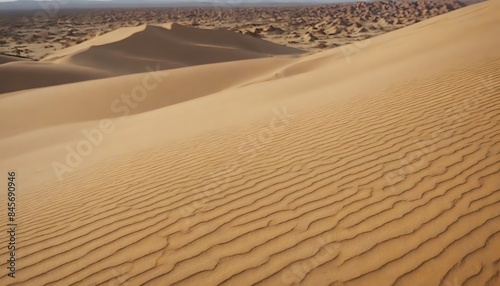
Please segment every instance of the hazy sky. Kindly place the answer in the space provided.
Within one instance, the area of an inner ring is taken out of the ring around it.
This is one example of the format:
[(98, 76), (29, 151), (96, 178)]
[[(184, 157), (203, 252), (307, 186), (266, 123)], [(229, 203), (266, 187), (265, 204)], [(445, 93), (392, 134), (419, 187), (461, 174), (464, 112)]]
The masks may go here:
[[(0, 0), (0, 2), (23, 2), (44, 1), (42, 2), (53, 1), (58, 2), (61, 4), (73, 3), (93, 1), (105, 2), (106, 1), (129, 2), (133, 2), (137, 3), (144, 2), (172, 3), (179, 3), (186, 2), (184, 3), (203, 2), (209, 2), (227, 4), (250, 3), (278, 3), (282, 2), (291, 3), (293, 2), (298, 3), (306, 3), (310, 2), (319, 3), (319, 2), (326, 3), (351, 2), (356, 0), (296, 0), (143, 0), (81, 0)], [(362, 0), (365, 1), (371, 1), (369, 0)]]
[[(234, 3), (277, 3), (284, 2), (289, 3), (293, 2), (297, 3), (301, 3), (316, 2), (314, 3), (323, 2), (327, 3), (344, 2), (349, 2), (346, 0), (317, 0), (313, 1), (309, 0), (310, 1), (304, 0), (125, 0), (125, 1), (141, 3), (139, 2), (152, 2), (175, 3), (180, 3), (184, 2), (188, 3), (199, 2), (217, 2), (229, 4)], [(0, 2), (4, 2), (27, 1), (48, 1), (71, 2), (77, 2), (90, 1), (88, 0), (0, 0)], [(110, 0), (98, 0), (101, 1), (112, 1)], [(95, 0), (93, 1), (99, 1)]]

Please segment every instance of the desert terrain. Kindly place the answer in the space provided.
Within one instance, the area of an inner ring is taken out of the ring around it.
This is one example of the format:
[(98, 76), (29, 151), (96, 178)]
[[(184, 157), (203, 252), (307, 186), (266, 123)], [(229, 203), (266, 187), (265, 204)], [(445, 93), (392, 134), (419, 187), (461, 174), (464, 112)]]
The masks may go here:
[(354, 4), (340, 4), (286, 7), (237, 7), (229, 1), (202, 8), (188, 7), (182, 8), (116, 9), (64, 9), (64, 2), (50, 9), (38, 11), (19, 11), (15, 13), (0, 10), (0, 53), (29, 58), (38, 60), (53, 52), (85, 41), (120, 28), (150, 24), (161, 24), (173, 22), (186, 26), (215, 29), (226, 29), (247, 35), (262, 38), (275, 43), (313, 52), (343, 45), (362, 40), (413, 24), (421, 21), (465, 6), (464, 2), (452, 0), (421, 0), (412, 2), (402, 1), (359, 2)]
[[(492, 0), (465, 6), (458, 2), (448, 2), (419, 16), (400, 7), (384, 13), (385, 6), (421, 7), (413, 2), (367, 3), (333, 6), (350, 24), (334, 37), (320, 36), (319, 30), (337, 29), (337, 15), (317, 27), (308, 17), (275, 16), (285, 33), (275, 37), (268, 31), (270, 15), (261, 15), (251, 28), (263, 27), (258, 36), (246, 34), (250, 22), (242, 21), (242, 26), (220, 30), (185, 16), (148, 19), (142, 10), (144, 23), (135, 22), (126, 27), (99, 27), (127, 19), (121, 14), (91, 12), (91, 17), (102, 17), (86, 34), (48, 50), (30, 46), (29, 51), (0, 55), (0, 174), (0, 185), (8, 186), (8, 172), (16, 171), (16, 278), (8, 277), (8, 265), (2, 261), (1, 285), (500, 285), (500, 36), (500, 0)], [(9, 28), (1, 30), (8, 46), (36, 44)], [(384, 19), (393, 19), (389, 30), (372, 30), (368, 27)], [(293, 23), (298, 23), (299, 44), (288, 43)], [(1, 216), (0, 232), (6, 234), (9, 230), (6, 211)], [(298, 7), (285, 13), (319, 12), (318, 8)], [(43, 40), (39, 44), (52, 44), (68, 36), (55, 31), (54, 42)], [(2, 243), (0, 254), (4, 262), (10, 256), (6, 243)], [(358, 21), (367, 29), (349, 38)], [(302, 40), (306, 30), (319, 37), (312, 42)], [(0, 205), (8, 205), (6, 190), (0, 198)], [(324, 40), (326, 48), (314, 47)], [(221, 10), (229, 16), (238, 12)]]

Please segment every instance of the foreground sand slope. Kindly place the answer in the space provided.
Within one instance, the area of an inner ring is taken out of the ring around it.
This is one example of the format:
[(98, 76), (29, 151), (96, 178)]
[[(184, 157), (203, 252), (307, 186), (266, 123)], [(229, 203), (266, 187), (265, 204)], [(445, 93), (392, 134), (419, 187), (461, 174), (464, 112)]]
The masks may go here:
[[(173, 77), (186, 91), (186, 97), (170, 104), (155, 98), (165, 94), (166, 85), (152, 90), (126, 118), (105, 109), (113, 99), (109, 94), (135, 88), (146, 74), (100, 80), (43, 89), (3, 95), (0, 104), (12, 107), (1, 112), (15, 118), (16, 126), (2, 126), (2, 171), (16, 167), (22, 187), (18, 200), (21, 225), (18, 278), (14, 283), (1, 276), (1, 285), (285, 285), (289, 284), (320, 285), (500, 285), (500, 71), (499, 9), (497, 1), (474, 5), (377, 38), (353, 53), (338, 49), (297, 59), (265, 59), (236, 63), (215, 64), (210, 67), (219, 75), (202, 84), (212, 86), (214, 78), (229, 77), (243, 65), (263, 66), (259, 72), (238, 75), (235, 81), (224, 78), (208, 92), (197, 94), (188, 88), (191, 78), (211, 66), (157, 72), (168, 81)], [(60, 181), (54, 180), (53, 161), (64, 162), (68, 146), (73, 148), (83, 141), (81, 130), (93, 130), (106, 118), (113, 118), (114, 129)], [(39, 95), (60, 110), (43, 123), (26, 120), (28, 102)], [(74, 108), (92, 98), (95, 107), (81, 106), (81, 113)]]
[[(500, 43), (497, 35), (499, 28), (491, 7), (482, 4), (472, 6), (465, 10), (447, 14), (370, 40), (356, 46), (335, 49), (322, 53), (297, 59), (289, 58), (267, 58), (256, 61), (232, 62), (179, 69), (162, 72), (139, 74), (41, 89), (4, 95), (0, 105), (1, 129), (0, 154), (3, 158), (29, 163), (31, 172), (36, 171), (39, 176), (35, 177), (30, 176), (30, 180), (54, 175), (47, 162), (63, 160), (67, 153), (65, 146), (71, 143), (73, 147), (84, 138), (81, 131), (99, 128), (99, 120), (105, 118), (117, 118), (114, 123), (120, 131), (108, 135), (103, 143), (84, 161), (83, 165), (116, 155), (198, 134), (267, 118), (273, 114), (273, 108), (285, 106), (293, 112), (328, 104), (345, 102), (367, 93), (421, 77), (427, 77), (476, 62), (489, 61)], [(112, 143), (127, 141), (132, 134), (142, 134), (127, 145)], [(35, 149), (44, 158), (38, 160), (31, 160)], [(130, 99), (132, 92), (140, 96), (139, 100)], [(458, 21), (468, 21), (469, 26), (465, 27)], [(126, 114), (138, 114), (133, 117), (122, 117)], [(147, 88), (145, 97), (140, 91)], [(482, 75), (477, 77), (482, 81), (486, 81)], [(443, 82), (447, 87), (454, 83)], [(169, 105), (168, 110), (158, 109)], [(183, 105), (171, 105), (182, 101)], [(57, 108), (60, 112), (53, 112), (53, 108)], [(152, 83), (156, 88), (148, 88)], [(117, 36), (114, 41), (122, 39)]]

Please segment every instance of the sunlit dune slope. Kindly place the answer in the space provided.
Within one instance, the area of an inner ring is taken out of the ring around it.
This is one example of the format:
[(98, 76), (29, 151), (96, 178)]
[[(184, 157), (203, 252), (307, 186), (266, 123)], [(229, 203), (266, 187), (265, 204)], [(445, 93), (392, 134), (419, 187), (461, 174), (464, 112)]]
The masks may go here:
[[(0, 172), (16, 169), (19, 179), (19, 220), (18, 279), (0, 276), (0, 285), (415, 285), (500, 285), (500, 37), (500, 1), (490, 1), (470, 6), (373, 39), (360, 45), (297, 58), (269, 58), (186, 67), (174, 70), (135, 74), (5, 94), (0, 97)], [(143, 99), (123, 105), (122, 93), (130, 93), (148, 77), (158, 80)], [(123, 109), (114, 112), (111, 105), (117, 100)], [(7, 229), (2, 217), (1, 233)]]

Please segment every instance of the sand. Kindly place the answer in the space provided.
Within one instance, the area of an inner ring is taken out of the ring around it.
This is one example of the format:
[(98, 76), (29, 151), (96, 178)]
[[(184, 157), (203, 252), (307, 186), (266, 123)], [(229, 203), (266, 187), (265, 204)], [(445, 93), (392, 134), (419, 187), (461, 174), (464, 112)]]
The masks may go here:
[[(51, 59), (35, 63), (11, 62), (0, 65), (0, 69), (51, 69), (54, 73), (68, 71), (67, 83), (51, 82), (40, 88), (17, 82), (16, 91), (0, 94), (0, 169), (3, 174), (14, 168), (18, 175), (18, 279), (0, 276), (0, 285), (474, 285), (500, 285), (500, 37), (499, 0), (471, 5), (349, 46), (339, 47), (310, 55), (291, 48), (272, 45), (256, 38), (227, 40), (226, 31), (208, 31), (178, 26), (182, 33), (156, 26), (138, 26), (131, 34), (119, 29), (113, 37), (103, 35), (104, 46), (89, 42), (60, 51)], [(150, 66), (146, 55), (140, 44), (126, 45), (135, 35), (145, 39), (158, 37), (173, 42), (186, 54), (180, 68), (156, 67), (157, 55), (153, 48)], [(217, 60), (190, 57), (189, 53), (210, 47), (216, 50)], [(112, 61), (102, 76), (92, 72), (101, 68), (103, 53)], [(112, 69), (115, 63), (131, 64), (125, 75)], [(3, 216), (0, 231), (6, 233)], [(205, 37), (210, 43), (193, 41)], [(4, 175), (0, 184), (7, 185)], [(6, 247), (0, 253), (6, 258)]]
[[(308, 5), (266, 6), (264, 1), (256, 3), (257, 7), (247, 7), (240, 2), (222, 1), (204, 7), (181, 7), (131, 8), (113, 9), (104, 7), (99, 9), (71, 9), (72, 3), (61, 1), (36, 13), (30, 10), (13, 12), (2, 8), (14, 3), (0, 3), (0, 53), (25, 57), (38, 60), (64, 48), (71, 47), (122, 27), (135, 27), (145, 25), (156, 25), (174, 21), (185, 26), (214, 29), (226, 29), (279, 44), (313, 52), (362, 40), (413, 24), (463, 7), (479, 0), (462, 1), (448, 0), (414, 0), (412, 1), (381, 1), (316, 5)], [(46, 5), (38, 5), (37, 9)]]

